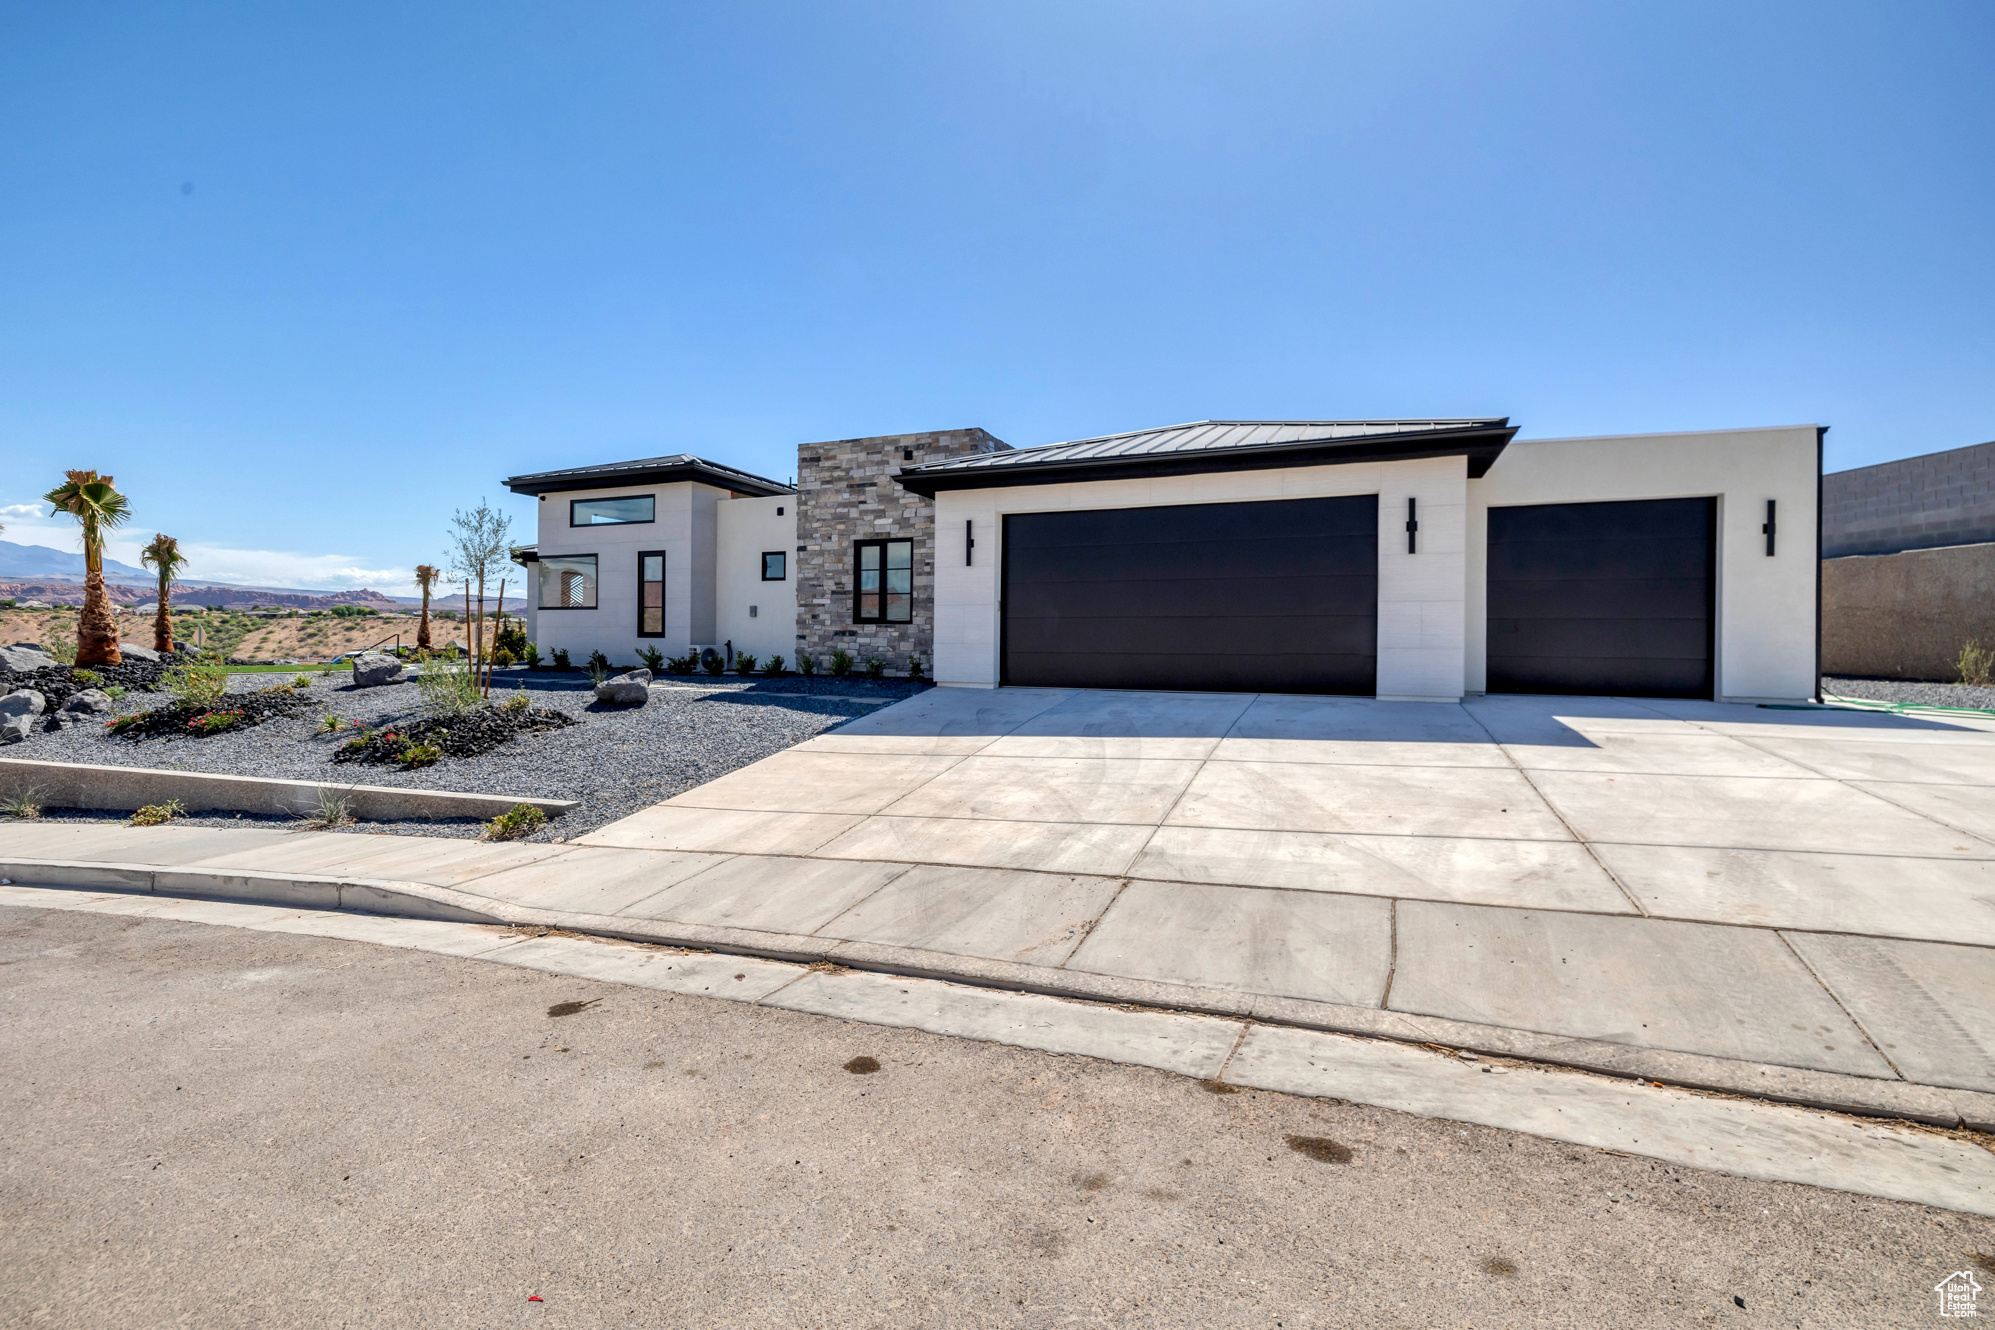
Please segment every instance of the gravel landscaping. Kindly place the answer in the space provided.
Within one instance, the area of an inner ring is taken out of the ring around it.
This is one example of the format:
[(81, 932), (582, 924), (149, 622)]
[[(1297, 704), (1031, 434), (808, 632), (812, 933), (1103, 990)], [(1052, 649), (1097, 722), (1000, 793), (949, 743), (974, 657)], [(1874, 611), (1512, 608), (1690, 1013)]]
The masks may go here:
[[(342, 674), (303, 690), (305, 704), (297, 712), (210, 736), (124, 740), (94, 725), (34, 734), (0, 752), (10, 758), (163, 768), (288, 779), (580, 800), (581, 806), (529, 837), (534, 840), (568, 840), (931, 686), (890, 680), (688, 678), (661, 682), (642, 708), (610, 708), (597, 705), (585, 674), (501, 670), (492, 692), (495, 703), (523, 688), (533, 710), (556, 710), (577, 723), (545, 732), (519, 734), (477, 757), (441, 759), (421, 769), (334, 763), (331, 755), (356, 732), (320, 733), (327, 714), (374, 729), (422, 722), (421, 693), (411, 683), (355, 690)], [(483, 828), (476, 820), (366, 822), (353, 830), (476, 837)], [(293, 820), (228, 813), (177, 819), (187, 825), (241, 826)], [(272, 683), (268, 675), (231, 676), (231, 694), (249, 694)], [(47, 817), (123, 819), (123, 814), (51, 809)], [(135, 694), (127, 704), (171, 705), (166, 695)]]
[(1890, 703), (1981, 709), (1995, 708), (1995, 688), (1952, 683), (1903, 681), (1824, 676), (1821, 682), (1825, 694)]

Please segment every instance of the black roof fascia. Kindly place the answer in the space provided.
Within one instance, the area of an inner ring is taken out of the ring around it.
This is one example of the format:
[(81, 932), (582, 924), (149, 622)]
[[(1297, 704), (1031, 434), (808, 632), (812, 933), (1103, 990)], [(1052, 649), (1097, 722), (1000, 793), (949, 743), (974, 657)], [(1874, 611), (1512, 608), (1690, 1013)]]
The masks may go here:
[(525, 495), (686, 482), (701, 483), (757, 497), (796, 493), (794, 487), (747, 473), (693, 459), (688, 461), (673, 459), (657, 466), (633, 463), (528, 474), (508, 478), (503, 482), (512, 493)]
[(918, 469), (894, 477), (902, 487), (931, 498), (941, 490), (994, 488), (1317, 465), (1331, 465), (1465, 455), (1468, 478), (1482, 478), (1521, 426), (1501, 426), (1292, 443), (1252, 447), (1052, 462), (1038, 465), (1022, 463), (984, 469), (967, 467), (924, 474)]

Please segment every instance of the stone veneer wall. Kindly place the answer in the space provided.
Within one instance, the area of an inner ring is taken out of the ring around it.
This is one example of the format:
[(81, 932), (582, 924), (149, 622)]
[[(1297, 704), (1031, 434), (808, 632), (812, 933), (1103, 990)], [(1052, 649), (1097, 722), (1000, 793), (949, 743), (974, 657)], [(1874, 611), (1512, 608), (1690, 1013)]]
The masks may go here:
[[(933, 501), (900, 487), (892, 478), (904, 466), (966, 454), (1006, 450), (1009, 446), (979, 428), (831, 441), (802, 445), (798, 453), (797, 652), (817, 656), (820, 668), (828, 668), (831, 653), (842, 648), (854, 657), (856, 669), (869, 655), (884, 658), (891, 673), (905, 673), (911, 655), (921, 657), (925, 673), (933, 670), (935, 532)], [(853, 622), (853, 540), (907, 538), (913, 539), (913, 621), (904, 625)]]

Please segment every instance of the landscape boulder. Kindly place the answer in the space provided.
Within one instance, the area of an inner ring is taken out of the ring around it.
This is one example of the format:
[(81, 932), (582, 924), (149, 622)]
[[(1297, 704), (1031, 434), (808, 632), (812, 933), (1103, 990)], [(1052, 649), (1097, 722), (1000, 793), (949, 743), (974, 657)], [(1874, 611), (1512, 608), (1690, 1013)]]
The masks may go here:
[(26, 738), (46, 709), (46, 698), (38, 690), (18, 689), (0, 698), (0, 744), (20, 742)]
[(354, 658), (352, 663), (353, 683), (354, 687), (372, 687), (403, 682), (410, 677), (403, 663), (396, 657), (380, 652), (364, 652)]
[(36, 669), (50, 667), (57, 663), (47, 651), (36, 643), (21, 642), (0, 648), (0, 665), (15, 673), (26, 673)]
[(133, 659), (157, 662), (161, 659), (160, 653), (148, 647), (129, 642), (119, 642), (119, 649), (121, 656)]
[(595, 686), (594, 693), (597, 701), (606, 705), (628, 706), (646, 704), (649, 696), (648, 687), (652, 677), (647, 669), (636, 669), (607, 679)]
[(112, 699), (100, 689), (90, 688), (74, 694), (64, 702), (53, 718), (59, 726), (66, 727), (77, 725), (113, 714), (114, 706)]

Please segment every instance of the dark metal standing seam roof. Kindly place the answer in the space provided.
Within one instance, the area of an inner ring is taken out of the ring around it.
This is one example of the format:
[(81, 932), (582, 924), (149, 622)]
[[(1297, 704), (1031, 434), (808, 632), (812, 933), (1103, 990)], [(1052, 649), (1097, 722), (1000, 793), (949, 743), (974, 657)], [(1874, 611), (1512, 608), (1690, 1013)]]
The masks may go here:
[(796, 493), (795, 487), (689, 454), (681, 454), (516, 476), (502, 482), (514, 493), (535, 495), (553, 492), (694, 481), (748, 495), (761, 496)]
[(1516, 431), (1506, 417), (1445, 419), (1346, 421), (1204, 421), (1003, 452), (960, 457), (902, 469), (897, 479), (904, 487), (929, 496), (940, 490), (1130, 477), (1455, 455), (1468, 456), (1470, 476), (1482, 476)]

